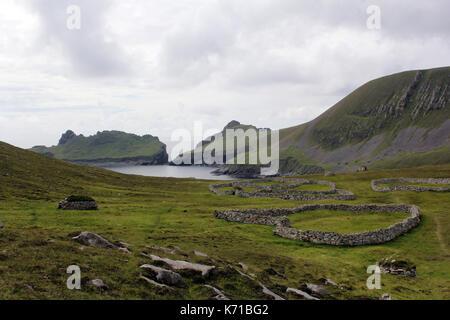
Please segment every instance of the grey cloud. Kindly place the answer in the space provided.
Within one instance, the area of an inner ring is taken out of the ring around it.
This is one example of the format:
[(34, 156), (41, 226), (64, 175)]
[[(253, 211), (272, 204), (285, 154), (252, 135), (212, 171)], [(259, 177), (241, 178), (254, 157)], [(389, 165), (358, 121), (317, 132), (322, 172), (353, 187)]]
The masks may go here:
[[(52, 48), (61, 48), (63, 55), (69, 58), (72, 68), (72, 72), (80, 75), (92, 77), (101, 77), (127, 74), (129, 71), (129, 64), (124, 53), (119, 44), (108, 40), (106, 36), (105, 20), (105, 16), (113, 2), (106, 0), (97, 0), (93, 1), (85, 0), (60, 0), (56, 1), (50, 0), (31, 0), (29, 3), (32, 9), (36, 11), (40, 16), (43, 28), (41, 36), (41, 40)], [(67, 9), (69, 5), (78, 5), (81, 10), (81, 30), (70, 30), (66, 27), (68, 18)]]

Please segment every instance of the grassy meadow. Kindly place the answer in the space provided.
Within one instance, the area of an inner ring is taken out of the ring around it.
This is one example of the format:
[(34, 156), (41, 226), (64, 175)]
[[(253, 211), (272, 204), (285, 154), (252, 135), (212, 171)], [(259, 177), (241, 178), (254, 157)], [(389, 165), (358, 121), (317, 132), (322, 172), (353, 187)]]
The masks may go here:
[[(226, 262), (236, 267), (240, 261), (246, 264), (259, 281), (276, 293), (290, 299), (299, 298), (285, 292), (287, 287), (300, 288), (306, 283), (320, 284), (322, 278), (329, 278), (344, 288), (328, 287), (334, 299), (377, 299), (384, 293), (389, 293), (393, 299), (450, 299), (450, 200), (449, 193), (417, 192), (380, 193), (372, 191), (370, 184), (371, 179), (398, 177), (450, 177), (450, 165), (344, 174), (329, 177), (317, 176), (304, 176), (300, 177), (333, 181), (338, 188), (353, 191), (357, 200), (340, 202), (349, 204), (368, 203), (384, 204), (401, 203), (418, 205), (421, 209), (422, 220), (420, 225), (407, 234), (385, 244), (362, 247), (337, 247), (313, 244), (281, 238), (273, 235), (273, 227), (241, 224), (214, 219), (213, 211), (217, 209), (291, 207), (307, 203), (335, 203), (340, 201), (326, 200), (313, 202), (272, 199), (249, 199), (232, 196), (217, 196), (208, 190), (208, 185), (215, 182), (189, 179), (155, 178), (119, 174), (107, 170), (77, 166), (0, 143), (0, 219), (5, 227), (0, 230), (0, 299), (209, 299), (213, 293), (202, 284), (209, 284), (221, 289), (231, 299), (266, 299), (257, 283), (224, 266)], [(151, 262), (139, 254), (143, 251), (161, 256), (218, 266), (207, 280), (181, 271), (186, 285), (178, 288), (161, 288), (153, 286), (139, 278), (141, 264)], [(324, 229), (329, 231), (352, 232), (383, 227), (403, 219), (402, 214), (362, 214), (353, 216), (347, 212), (327, 212), (319, 211), (290, 217), (295, 227)], [(417, 266), (417, 279), (382, 274), (382, 290), (367, 290), (367, 267), (385, 257), (406, 258)], [(86, 247), (72, 240), (71, 235), (81, 231), (97, 233), (111, 241), (123, 241), (131, 244), (131, 253)], [(98, 201), (100, 211), (81, 212), (56, 210), (57, 202), (71, 194), (89, 195)], [(68, 265), (80, 265), (82, 277), (103, 279), (110, 287), (105, 292), (84, 283), (81, 290), (67, 290), (66, 285)], [(182, 251), (172, 255), (153, 250), (145, 246), (178, 246)], [(193, 255), (194, 249), (208, 254), (210, 258)]]

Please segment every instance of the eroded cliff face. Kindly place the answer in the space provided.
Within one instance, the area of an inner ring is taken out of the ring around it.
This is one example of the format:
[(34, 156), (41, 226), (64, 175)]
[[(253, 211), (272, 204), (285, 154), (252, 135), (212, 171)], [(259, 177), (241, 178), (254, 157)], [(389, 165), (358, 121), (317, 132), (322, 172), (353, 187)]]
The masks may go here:
[[(306, 158), (319, 162), (326, 167), (345, 171), (357, 162), (367, 164), (395, 157), (415, 157), (419, 154), (439, 150), (439, 163), (450, 162), (450, 156), (445, 156), (446, 148), (450, 148), (450, 67), (435, 69), (405, 72), (374, 80), (357, 89), (323, 114), (309, 123), (281, 131), (281, 136), (285, 135), (291, 137), (289, 141), (283, 141), (284, 147), (294, 147), (303, 153)], [(427, 164), (424, 159), (418, 165)], [(401, 165), (401, 158), (396, 164)]]

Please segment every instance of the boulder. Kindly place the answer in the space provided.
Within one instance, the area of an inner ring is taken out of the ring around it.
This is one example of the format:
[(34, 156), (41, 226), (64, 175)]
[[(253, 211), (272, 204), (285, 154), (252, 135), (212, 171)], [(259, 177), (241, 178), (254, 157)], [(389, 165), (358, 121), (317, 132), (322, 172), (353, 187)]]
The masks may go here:
[(149, 258), (154, 261), (160, 261), (165, 263), (175, 270), (190, 270), (200, 272), (203, 277), (208, 277), (211, 270), (212, 270), (216, 267), (215, 266), (211, 266), (193, 263), (185, 261), (179, 260), (174, 260), (166, 258), (164, 258), (154, 255), (150, 255), (143, 253), (142, 254), (142, 255)]
[(85, 231), (85, 232), (80, 233), (78, 236), (71, 238), (84, 245), (90, 246), (98, 248), (115, 249), (117, 248), (117, 246), (100, 236), (96, 234)]
[(261, 283), (258, 284), (261, 286), (261, 287), (264, 294), (269, 296), (274, 300), (285, 300), (284, 298), (278, 295), (272, 291), (270, 290), (265, 286)]
[(317, 298), (312, 296), (305, 292), (298, 289), (293, 288), (289, 288), (285, 291), (288, 293), (290, 292), (302, 297), (306, 299), (307, 300), (321, 300)]
[(194, 251), (194, 254), (197, 256), (204, 257), (208, 257), (208, 255), (199, 251)]
[(0, 220), (0, 228), (1, 230), (4, 226)]
[(327, 297), (331, 295), (331, 293), (324, 287), (320, 285), (312, 284), (306, 284), (307, 289), (313, 294), (323, 297)]
[(105, 282), (101, 279), (93, 279), (95, 280), (90, 280), (89, 283), (90, 284), (100, 289), (104, 290), (108, 290), (109, 288)]
[(238, 263), (241, 268), (245, 271), (249, 270), (248, 269), (248, 266), (241, 262)]
[(332, 286), (337, 287), (337, 284), (333, 281), (329, 279), (321, 278), (323, 279), (320, 279), (324, 284), (328, 286)]
[(182, 282), (182, 278), (181, 275), (175, 272), (148, 264), (144, 264), (139, 267), (147, 270), (150, 277), (151, 278), (155, 280), (159, 283), (172, 286), (174, 285), (178, 285)]

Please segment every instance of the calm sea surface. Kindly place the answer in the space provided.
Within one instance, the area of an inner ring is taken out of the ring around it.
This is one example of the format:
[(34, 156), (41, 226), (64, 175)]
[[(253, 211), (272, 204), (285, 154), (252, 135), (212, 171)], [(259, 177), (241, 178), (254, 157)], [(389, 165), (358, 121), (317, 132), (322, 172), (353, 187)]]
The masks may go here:
[(215, 169), (204, 167), (189, 167), (175, 166), (162, 165), (158, 166), (137, 166), (115, 167), (110, 167), (106, 168), (106, 169), (126, 174), (130, 174), (146, 176), (159, 177), (189, 178), (203, 179), (210, 180), (231, 180), (234, 178), (227, 176), (217, 176), (210, 173)]

